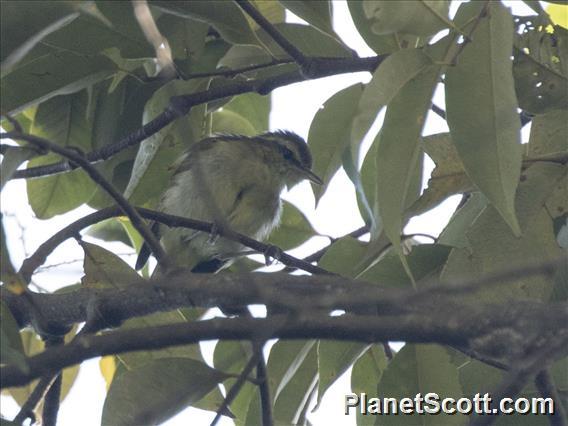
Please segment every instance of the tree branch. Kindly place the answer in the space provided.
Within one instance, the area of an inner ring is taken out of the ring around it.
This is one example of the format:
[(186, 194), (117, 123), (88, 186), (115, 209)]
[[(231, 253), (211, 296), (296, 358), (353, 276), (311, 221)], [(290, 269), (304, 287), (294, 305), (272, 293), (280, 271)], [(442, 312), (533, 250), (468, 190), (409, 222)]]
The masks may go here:
[[(36, 251), (28, 258), (24, 260), (19, 272), (26, 282), (30, 281), (35, 270), (41, 266), (56, 247), (69, 238), (73, 237), (86, 227), (110, 218), (123, 215), (122, 211), (117, 207), (109, 207), (90, 214), (72, 223), (56, 233), (38, 247)], [(213, 229), (212, 223), (182, 217), (138, 207), (137, 210), (142, 217), (159, 222), (172, 227), (183, 227), (211, 233)], [(233, 240), (261, 253), (267, 252), (271, 246), (260, 242), (244, 235), (225, 228), (221, 229), (215, 229), (219, 236)], [(316, 274), (323, 274), (330, 273), (325, 270), (281, 251), (279, 261), (286, 265)]]
[[(170, 104), (162, 113), (142, 127), (115, 143), (108, 144), (99, 149), (86, 154), (86, 158), (89, 162), (94, 163), (110, 158), (128, 147), (136, 145), (147, 138), (156, 133), (179, 117), (188, 113), (191, 107), (213, 101), (241, 94), (254, 92), (264, 96), (278, 87), (307, 80), (306, 76), (297, 70), (262, 79), (252, 79), (244, 81), (230, 80), (226, 85), (210, 88), (206, 90), (173, 98)], [(363, 71), (373, 72), (388, 55), (380, 55), (375, 57), (365, 58), (318, 58), (318, 63), (322, 64), (310, 78), (320, 78), (338, 74), (349, 73)], [(30, 178), (50, 175), (72, 170), (76, 167), (69, 162), (61, 162), (48, 165), (35, 167), (16, 171), (12, 178)]]
[(219, 318), (201, 321), (113, 331), (106, 334), (81, 336), (67, 345), (50, 349), (27, 359), (29, 369), (25, 372), (13, 364), (0, 368), (1, 387), (21, 386), (36, 378), (98, 356), (134, 351), (159, 349), (177, 345), (196, 343), (205, 340), (223, 339), (228, 340), (255, 340), (259, 335), (284, 339), (332, 339), (349, 341), (376, 342), (395, 340), (418, 343), (434, 343), (467, 347), (484, 337), (487, 330), (507, 330), (501, 334), (500, 345), (510, 345), (517, 348), (513, 357), (526, 353), (536, 346), (550, 348), (554, 347), (554, 351), (546, 349), (546, 363), (565, 355), (568, 350), (565, 339), (558, 339), (557, 335), (568, 335), (568, 313), (565, 305), (524, 302), (505, 305), (487, 305), (471, 307), (467, 305), (454, 305), (447, 301), (441, 304), (439, 298), (435, 298), (436, 310), (427, 302), (427, 309), (402, 315), (363, 316), (353, 315), (331, 316), (321, 312), (298, 311), (291, 315), (277, 315), (265, 318)]
[(169, 262), (166, 254), (159, 242), (137, 211), (114, 187), (111, 183), (107, 181), (97, 169), (80, 153), (72, 149), (63, 147), (43, 138), (32, 135), (16, 132), (0, 133), (0, 139), (9, 138), (23, 140), (32, 144), (56, 153), (68, 159), (85, 170), (88, 175), (93, 181), (107, 192), (116, 202), (124, 213), (130, 220), (134, 228), (138, 231), (150, 248), (160, 264), (167, 269), (169, 265)]

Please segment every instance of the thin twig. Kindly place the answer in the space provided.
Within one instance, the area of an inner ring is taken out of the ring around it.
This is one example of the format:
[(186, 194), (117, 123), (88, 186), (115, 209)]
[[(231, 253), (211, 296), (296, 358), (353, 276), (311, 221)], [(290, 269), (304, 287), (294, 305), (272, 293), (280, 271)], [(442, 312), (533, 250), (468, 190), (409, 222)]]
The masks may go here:
[(260, 396), (261, 412), (262, 426), (271, 426), (274, 424), (272, 412), (272, 401), (266, 363), (264, 359), (263, 350), (264, 344), (256, 342), (253, 345), (253, 350), (259, 353), (259, 358), (256, 367), (256, 376), (258, 383), (259, 392)]
[[(55, 248), (68, 239), (73, 237), (83, 229), (94, 224), (113, 217), (121, 216), (123, 212), (117, 207), (109, 207), (90, 214), (72, 223), (56, 233), (38, 247), (31, 256), (24, 260), (19, 272), (27, 283), (33, 274), (45, 261)], [(144, 218), (156, 221), (171, 227), (183, 227), (200, 231), (211, 233), (214, 227), (212, 223), (182, 217), (142, 208), (137, 208), (138, 213)], [(235, 241), (260, 253), (266, 253), (272, 246), (262, 243), (249, 237), (225, 228), (216, 230), (219, 236)], [(324, 269), (316, 266), (281, 251), (278, 262), (315, 274), (330, 274)]]
[(257, 365), (261, 355), (262, 355), (262, 349), (258, 350), (255, 350), (239, 376), (233, 385), (228, 392), (221, 406), (217, 411), (216, 415), (212, 422), (211, 421), (211, 426), (215, 426), (234, 400), (238, 395), (242, 387), (247, 380), (254, 367)]
[(51, 385), (56, 377), (56, 375), (52, 374), (47, 374), (42, 377), (28, 398), (22, 406), (20, 410), (16, 416), (13, 420), (13, 423), (17, 424), (21, 424), (28, 418), (35, 417), (33, 413), (37, 406), (39, 402), (44, 396), (47, 390)]
[(169, 265), (168, 258), (161, 245), (137, 211), (91, 163), (82, 155), (77, 151), (60, 146), (48, 140), (37, 136), (15, 132), (9, 132), (0, 134), (0, 139), (8, 138), (27, 141), (32, 144), (54, 152), (75, 163), (79, 166), (83, 168), (90, 178), (108, 193), (116, 202), (124, 213), (130, 220), (134, 228), (140, 233), (144, 240), (150, 247), (160, 264), (167, 269)]
[(278, 29), (271, 23), (247, 0), (234, 0), (241, 8), (245, 12), (277, 43), (279, 47), (283, 49), (288, 55), (290, 55), (299, 66), (302, 71), (307, 71), (309, 64), (309, 60), (296, 46), (286, 39)]
[(294, 63), (294, 61), (290, 59), (274, 59), (271, 61), (266, 63), (249, 65), (244, 67), (232, 69), (230, 68), (222, 68), (214, 71), (208, 72), (198, 73), (194, 73), (182, 75), (183, 80), (188, 80), (200, 78), (215, 77), (223, 77), (232, 78), (240, 74), (261, 69), (268, 68), (274, 66), (289, 64)]
[[(42, 416), (42, 425), (49, 426), (56, 426), (59, 409), (62, 383), (62, 373), (60, 370), (56, 375), (49, 389), (45, 395)], [(46, 350), (63, 344), (64, 340), (63, 336), (49, 336), (45, 341), (45, 346)]]

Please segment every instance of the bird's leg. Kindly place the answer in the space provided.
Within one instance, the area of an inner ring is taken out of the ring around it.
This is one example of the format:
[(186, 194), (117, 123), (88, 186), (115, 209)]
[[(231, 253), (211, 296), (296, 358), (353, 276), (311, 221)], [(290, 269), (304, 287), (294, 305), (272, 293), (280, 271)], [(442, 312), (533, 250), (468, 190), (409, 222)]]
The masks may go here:
[(267, 249), (264, 252), (265, 262), (266, 266), (270, 266), (274, 261), (279, 261), (283, 255), (283, 251), (279, 247), (272, 245), (268, 245)]
[(207, 242), (212, 245), (216, 243), (218, 239), (220, 234), (219, 231), (222, 227), (216, 223), (218, 222), (213, 222), (212, 225)]

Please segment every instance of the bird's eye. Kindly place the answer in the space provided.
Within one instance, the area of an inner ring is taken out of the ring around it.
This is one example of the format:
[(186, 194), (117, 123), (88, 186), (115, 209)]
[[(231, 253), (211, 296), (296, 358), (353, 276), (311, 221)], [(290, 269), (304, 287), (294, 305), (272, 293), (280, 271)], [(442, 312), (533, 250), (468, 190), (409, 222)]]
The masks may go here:
[(284, 159), (289, 160), (287, 161), (292, 161), (294, 158), (294, 156), (292, 152), (288, 149), (284, 149), (283, 151), (283, 155)]

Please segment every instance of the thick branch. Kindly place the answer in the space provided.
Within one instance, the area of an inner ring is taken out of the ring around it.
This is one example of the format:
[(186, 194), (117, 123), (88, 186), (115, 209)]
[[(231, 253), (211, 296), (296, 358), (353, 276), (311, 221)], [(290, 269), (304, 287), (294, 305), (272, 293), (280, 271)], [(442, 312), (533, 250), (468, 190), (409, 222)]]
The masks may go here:
[(510, 334), (519, 334), (513, 338), (516, 342), (520, 339), (529, 345), (536, 340), (545, 345), (556, 339), (554, 335), (560, 331), (565, 333), (568, 326), (568, 313), (565, 306), (518, 302), (516, 306), (490, 305), (468, 308), (461, 306), (457, 310), (451, 306), (436, 312), (431, 309), (423, 313), (392, 316), (356, 316), (352, 315), (332, 316), (322, 313), (298, 312), (292, 315), (280, 315), (264, 318), (228, 318), (114, 331), (107, 334), (77, 338), (68, 345), (47, 350), (28, 359), (29, 370), (23, 371), (16, 366), (11, 365), (0, 368), (1, 387), (21, 386), (36, 378), (94, 357), (131, 351), (149, 350), (216, 339), (235, 340), (256, 340), (259, 336), (272, 338), (293, 339), (331, 339), (368, 342), (378, 342), (396, 340), (419, 343), (435, 343), (465, 347), (469, 346), (477, 337), (483, 336), (488, 327), (493, 330), (503, 328)]

